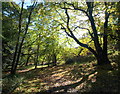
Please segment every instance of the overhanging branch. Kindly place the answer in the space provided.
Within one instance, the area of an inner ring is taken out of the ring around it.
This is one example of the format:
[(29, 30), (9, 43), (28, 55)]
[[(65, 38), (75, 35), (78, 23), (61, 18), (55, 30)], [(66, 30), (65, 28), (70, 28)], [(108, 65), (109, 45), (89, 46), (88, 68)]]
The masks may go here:
[(73, 31), (74, 31), (78, 28), (82, 29), (86, 29), (90, 35), (93, 41), (94, 39), (94, 37), (88, 28), (80, 27), (81, 26), (76, 26)]
[(73, 3), (67, 3), (66, 1), (66, 4), (71, 5), (73, 5), (71, 6), (75, 9), (67, 8), (68, 9), (73, 10), (77, 10), (81, 11), (87, 15), (88, 15), (87, 11), (86, 11), (83, 9), (75, 7)]
[(65, 12), (67, 16), (67, 28), (70, 33), (69, 35), (65, 28), (64, 29), (68, 36), (69, 36), (74, 39), (74, 41), (78, 42), (76, 43), (83, 47), (88, 49), (89, 50), (96, 56), (97, 56), (97, 54), (94, 49), (93, 49), (86, 44), (82, 43), (77, 39), (73, 33), (73, 32), (69, 27), (69, 25), (70, 17), (66, 8), (65, 7)]

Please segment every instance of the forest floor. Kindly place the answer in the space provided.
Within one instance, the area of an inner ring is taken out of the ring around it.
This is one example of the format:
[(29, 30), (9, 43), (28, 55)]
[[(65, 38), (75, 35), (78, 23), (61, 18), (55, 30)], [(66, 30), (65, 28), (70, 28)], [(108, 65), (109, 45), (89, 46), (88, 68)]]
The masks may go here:
[[(120, 80), (119, 71), (116, 64), (113, 63), (112, 65), (112, 69), (107, 65), (97, 67), (95, 61), (93, 61), (88, 63), (82, 64), (67, 64), (56, 66), (49, 67), (42, 69), (40, 68), (36, 69), (22, 70), (18, 71), (19, 77), (21, 77), (22, 81), (16, 89), (10, 94), (81, 94), (85, 93), (96, 94), (105, 92), (108, 93), (108, 92), (111, 94), (111, 93), (115, 93), (120, 94)], [(5, 87), (7, 92), (7, 90), (9, 88)], [(6, 92), (5, 94), (7, 94)]]

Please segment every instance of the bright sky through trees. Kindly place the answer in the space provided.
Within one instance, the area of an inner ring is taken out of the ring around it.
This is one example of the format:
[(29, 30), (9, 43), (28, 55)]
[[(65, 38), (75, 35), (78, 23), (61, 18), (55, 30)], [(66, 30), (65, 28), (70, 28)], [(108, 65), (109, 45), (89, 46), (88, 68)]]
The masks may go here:
[[(74, 23), (79, 26), (79, 23), (81, 22), (77, 21), (78, 20), (82, 20), (83, 21), (88, 19), (86, 16), (82, 15), (77, 15), (73, 13), (75, 12), (71, 12), (68, 14), (73, 15), (74, 15), (76, 19), (76, 22)], [(87, 30), (83, 29), (79, 29), (77, 30), (76, 28), (77, 32), (74, 32), (74, 33), (77, 38), (81, 38), (83, 35), (84, 34), (88, 32)], [(32, 5), (32, 1), (35, 1), (33, 0), (25, 0), (24, 8), (27, 9), (27, 5), (28, 6)], [(75, 42), (73, 41), (70, 45), (68, 42), (67, 46), (70, 47), (78, 47), (79, 45)], [(21, 1), (19, 0), (12, 0), (15, 2), (21, 6)], [(66, 36), (65, 37), (63, 33), (60, 37), (62, 39), (64, 39)], [(39, 2), (44, 3), (44, 0), (38, 0), (38, 3), (41, 3)], [(85, 27), (88, 27), (87, 23)], [(60, 30), (60, 32), (63, 32), (63, 30)], [(31, 28), (30, 26), (29, 28)], [(72, 44), (74, 45), (71, 45)]]

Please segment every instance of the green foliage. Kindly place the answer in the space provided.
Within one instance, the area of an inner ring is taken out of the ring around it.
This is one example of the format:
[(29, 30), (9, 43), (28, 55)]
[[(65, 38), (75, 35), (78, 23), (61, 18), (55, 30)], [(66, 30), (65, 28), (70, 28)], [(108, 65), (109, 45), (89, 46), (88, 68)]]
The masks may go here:
[[(108, 23), (107, 33), (108, 39), (108, 54), (111, 61), (111, 65), (113, 70), (108, 70), (109, 66), (105, 65), (103, 66), (97, 67), (95, 58), (89, 51), (89, 50), (75, 44), (75, 41), (67, 36), (65, 32), (71, 34), (70, 29), (78, 40), (80, 42), (87, 45), (88, 48), (92, 48), (96, 53), (97, 51), (95, 41), (90, 35), (91, 33), (95, 38), (90, 22), (89, 17), (87, 18), (85, 12), (81, 11), (74, 10), (72, 3), (77, 8), (84, 10), (88, 13), (89, 10), (85, 2), (73, 2), (68, 4), (64, 2), (60, 3), (46, 2), (44, 4), (38, 3), (33, 12), (31, 16), (31, 19), (26, 35), (25, 34), (26, 24), (28, 20), (29, 11), (33, 7), (29, 6), (23, 9), (23, 12), (21, 20), (22, 22), (20, 36), (18, 44), (20, 44), (22, 39), (24, 39), (21, 51), (20, 58), (17, 68), (17, 75), (13, 76), (4, 76), (8, 73), (9, 74), (13, 59), (13, 55), (15, 51), (15, 47), (17, 40), (19, 29), (19, 21), (20, 11), (21, 7), (17, 4), (12, 2), (3, 2), (2, 8), (2, 26), (3, 24), (2, 31), (2, 37), (3, 41), (2, 42), (3, 46), (2, 50), (3, 57), (2, 55), (3, 62), (2, 66), (3, 66), (3, 94), (11, 94), (15, 89), (15, 93), (31, 93), (41, 91), (45, 91), (51, 87), (54, 92), (53, 84), (55, 85), (55, 89), (59, 90), (59, 86), (61, 91), (66, 89), (70, 90), (72, 86), (75, 89), (79, 88), (78, 92), (85, 91), (95, 91), (100, 90), (104, 90), (108, 84), (108, 79), (110, 77), (111, 84), (117, 81), (113, 81), (112, 78), (116, 80), (119, 69), (118, 67), (120, 66), (119, 61), (120, 54), (116, 47), (117, 43), (119, 46), (119, 41), (117, 40), (120, 37), (118, 32), (119, 30), (119, 3), (115, 3), (109, 2), (105, 7), (105, 3), (101, 2), (94, 2), (93, 15), (92, 15), (94, 19), (97, 32), (98, 40), (100, 44), (101, 49), (103, 49), (104, 25), (104, 21), (105, 16), (103, 15), (105, 12), (111, 13)], [(68, 8), (68, 15), (64, 15), (66, 14), (63, 8)], [(112, 39), (110, 35), (116, 36), (117, 39)], [(69, 24), (68, 26), (67, 20), (70, 16)], [(38, 69), (34, 69), (34, 66), (37, 66)], [(93, 3), (89, 3), (91, 7)], [(63, 27), (67, 27), (66, 31)], [(59, 66), (52, 66), (56, 64)], [(111, 86), (109, 84), (109, 91)], [(48, 66), (49, 65), (52, 67), (48, 68)], [(105, 86), (104, 82), (107, 83)], [(98, 86), (99, 88), (95, 88)], [(67, 81), (67, 86), (66, 84)]]
[(20, 7), (16, 4), (11, 2), (3, 2), (2, 5), (2, 37), (3, 35), (2, 40), (2, 47), (3, 51), (2, 55), (3, 59), (3, 69), (7, 68), (10, 64), (11, 66), (12, 56), (12, 55), (14, 51), (13, 48), (14, 50), (14, 46), (12, 45), (15, 45), (17, 32), (18, 30), (17, 31), (18, 27), (17, 28), (18, 22), (17, 23), (18, 18), (18, 14), (19, 15), (17, 11), (19, 10), (14, 10), (14, 6), (12, 5), (15, 5), (17, 9), (18, 8)]

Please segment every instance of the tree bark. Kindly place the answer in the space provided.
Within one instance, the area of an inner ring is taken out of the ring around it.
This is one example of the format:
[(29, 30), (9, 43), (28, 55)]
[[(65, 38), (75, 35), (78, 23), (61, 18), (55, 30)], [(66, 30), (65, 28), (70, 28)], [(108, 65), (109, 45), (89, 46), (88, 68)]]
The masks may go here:
[[(110, 15), (107, 11), (107, 7), (105, 11), (105, 16), (104, 29), (103, 42), (103, 56), (106, 64), (107, 62), (109, 65), (110, 62), (108, 58), (108, 50), (107, 52), (108, 48), (107, 50), (108, 46), (107, 48), (108, 43), (107, 39), (108, 41), (108, 34), (107, 36), (108, 32), (108, 23), (109, 15)], [(107, 6), (107, 3), (105, 1), (105, 6)]]
[(30, 53), (31, 47), (29, 47), (28, 51), (28, 55), (27, 60), (25, 64), (25, 66), (27, 66), (31, 55)]
[(57, 64), (57, 57), (55, 53), (53, 55), (53, 65), (56, 66)]
[(72, 38), (81, 46), (85, 48), (86, 48), (93, 53), (97, 60), (98, 64), (98, 65), (109, 64), (110, 64), (110, 62), (108, 58), (107, 51), (107, 30), (106, 30), (108, 26), (108, 20), (109, 16), (106, 11), (106, 14), (105, 12), (106, 18), (105, 16), (104, 30), (105, 36), (104, 34), (103, 41), (103, 49), (101, 46), (99, 41), (98, 32), (96, 28), (96, 26), (93, 15), (94, 2), (86, 2), (88, 8), (87, 11), (81, 9), (75, 8), (76, 7), (72, 4), (75, 10), (79, 10), (85, 13), (89, 19), (93, 33), (93, 34), (92, 38), (94, 42), (95, 49), (94, 49), (90, 47), (86, 44), (82, 43), (74, 36), (73, 32), (70, 28), (69, 26), (70, 22), (69, 24), (70, 20), (70, 17), (68, 13), (67, 9), (71, 9), (69, 8), (64, 8), (66, 7), (62, 8), (66, 10), (65, 11), (67, 18), (67, 26), (66, 26), (69, 32), (66, 31), (66, 27), (65, 29), (64, 26), (62, 26), (63, 28), (61, 29), (64, 29), (67, 35)]
[(107, 55), (102, 51), (103, 52), (98, 52), (98, 54), (96, 58), (97, 60), (98, 65), (110, 64), (110, 62)]
[(30, 22), (32, 13), (34, 8), (36, 4), (35, 3), (33, 4), (28, 17), (28, 21), (26, 25), (25, 32), (20, 44), (18, 51), (18, 54), (16, 59), (16, 63), (14, 64), (14, 68), (12, 70), (11, 74), (15, 74), (16, 72), (17, 67), (21, 53), (22, 48), (25, 37), (27, 33)]
[(35, 70), (37, 67), (37, 65), (39, 61), (38, 62), (39, 54), (39, 47), (40, 47), (38, 43), (37, 52), (35, 64)]
[(28, 66), (29, 61), (30, 57), (30, 55), (28, 55), (27, 60), (25, 66)]
[(13, 59), (11, 70), (11, 74), (14, 74), (14, 70), (16, 61), (17, 53), (19, 44), (19, 40), (21, 31), (21, 27), (22, 17), (23, 8), (24, 2), (23, 0), (22, 5), (20, 13), (19, 24), (18, 28), (19, 26), (19, 31), (17, 36), (18, 36), (16, 45), (14, 54)]
[[(37, 67), (37, 65), (39, 61), (39, 59), (38, 61), (39, 55), (40, 43), (38, 43), (37, 47), (37, 51), (36, 55), (37, 53), (35, 65), (35, 70)], [(38, 36), (38, 40), (40, 40), (40, 33)]]

